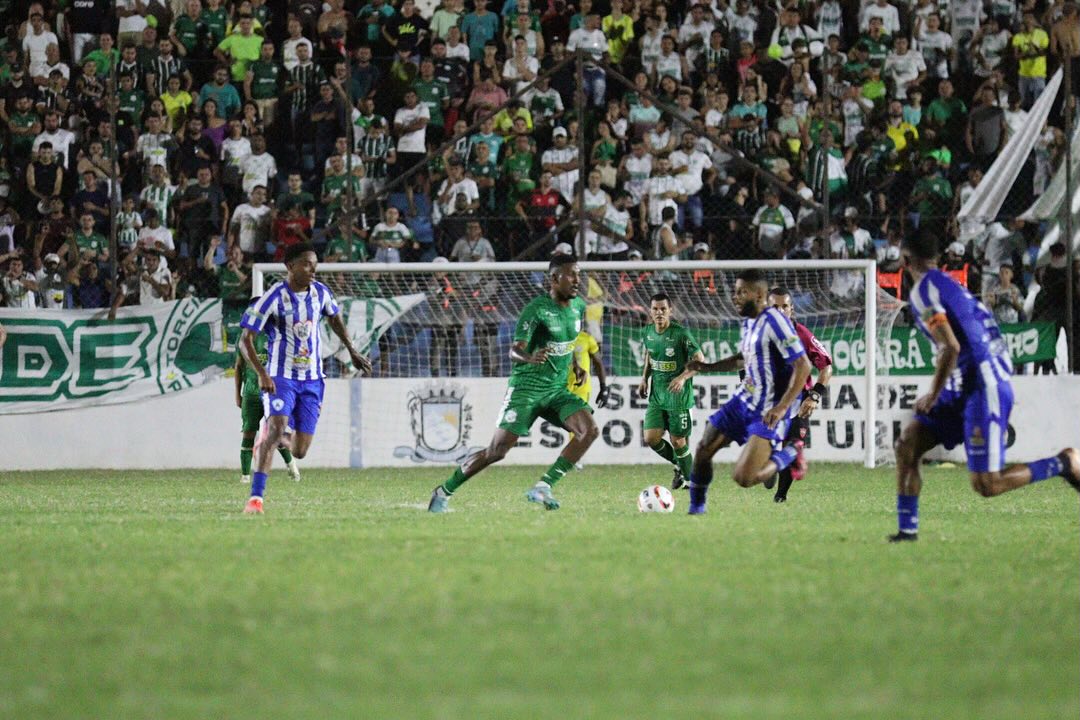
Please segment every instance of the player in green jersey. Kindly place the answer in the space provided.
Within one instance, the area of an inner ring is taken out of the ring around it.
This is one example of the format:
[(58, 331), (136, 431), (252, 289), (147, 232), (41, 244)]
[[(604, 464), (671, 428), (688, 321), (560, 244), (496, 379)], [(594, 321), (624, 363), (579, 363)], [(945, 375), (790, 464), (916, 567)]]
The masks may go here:
[[(703, 361), (704, 357), (697, 342), (686, 328), (672, 320), (672, 304), (667, 294), (661, 292), (652, 296), (650, 307), (653, 324), (646, 329), (643, 335), (643, 343), (646, 351), (642, 381), (638, 388), (639, 397), (648, 397), (649, 401), (644, 420), (644, 441), (660, 456), (675, 466), (672, 489), (683, 487), (690, 475), (693, 460), (688, 441), (692, 429), (691, 412), (694, 402), (692, 377), (697, 373), (685, 367), (690, 360)], [(670, 442), (664, 439), (665, 431), (670, 436)]]
[[(242, 416), (241, 468), (242, 472), (241, 482), (251, 484), (251, 470), (255, 441), (264, 413), (258, 377), (255, 371), (244, 359), (242, 353), (238, 352), (235, 367), (235, 399)], [(288, 447), (283, 442), (279, 447), (279, 451), (287, 466), (290, 477), (297, 482), (301, 479), (299, 468)], [(265, 365), (267, 358), (267, 336), (260, 332), (254, 339), (256, 352), (261, 362)]]
[[(567, 377), (574, 363), (574, 348), (577, 337), (583, 326), (585, 303), (578, 295), (580, 272), (576, 259), (569, 255), (556, 255), (549, 264), (550, 292), (531, 301), (522, 311), (515, 328), (510, 356), (514, 364), (499, 418), (499, 424), (488, 447), (468, 457), (446, 482), (433, 490), (428, 510), (432, 512), (445, 512), (450, 497), (465, 481), (504, 457), (520, 438), (528, 433), (537, 418), (543, 418), (571, 432), (573, 436), (553, 465), (526, 495), (528, 501), (541, 504), (548, 510), (558, 509), (560, 503), (552, 496), (551, 487), (578, 462), (599, 434), (588, 403), (567, 389)], [(597, 403), (602, 406), (608, 397), (606, 389), (597, 397)]]

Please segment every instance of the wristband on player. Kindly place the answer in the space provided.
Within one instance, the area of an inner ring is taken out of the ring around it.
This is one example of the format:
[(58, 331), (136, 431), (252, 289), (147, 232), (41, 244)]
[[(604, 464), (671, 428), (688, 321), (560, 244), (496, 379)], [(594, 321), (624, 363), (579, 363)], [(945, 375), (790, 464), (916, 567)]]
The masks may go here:
[(812, 389), (814, 393), (818, 395), (819, 397), (826, 392), (826, 386), (818, 381)]

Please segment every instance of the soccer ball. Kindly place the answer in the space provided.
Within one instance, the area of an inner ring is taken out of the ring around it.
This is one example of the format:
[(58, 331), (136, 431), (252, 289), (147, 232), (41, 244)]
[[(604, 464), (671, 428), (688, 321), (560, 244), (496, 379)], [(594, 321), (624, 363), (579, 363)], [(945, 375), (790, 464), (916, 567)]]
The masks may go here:
[(638, 496), (638, 509), (642, 512), (659, 512), (668, 513), (674, 511), (674, 498), (670, 490), (663, 486), (657, 485), (653, 485), (644, 489)]

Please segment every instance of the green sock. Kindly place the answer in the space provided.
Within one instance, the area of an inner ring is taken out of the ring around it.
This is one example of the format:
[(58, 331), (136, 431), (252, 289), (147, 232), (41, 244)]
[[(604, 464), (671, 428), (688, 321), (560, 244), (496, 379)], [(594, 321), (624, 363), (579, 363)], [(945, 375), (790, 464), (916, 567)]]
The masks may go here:
[(246, 476), (251, 474), (251, 470), (253, 454), (254, 438), (242, 438), (240, 457), (242, 474)]
[(573, 463), (560, 455), (556, 461), (552, 464), (544, 475), (542, 479), (551, 486), (554, 486), (567, 472), (573, 468)]
[(656, 444), (651, 446), (651, 449), (668, 462), (675, 464), (675, 452), (673, 447), (666, 439), (662, 439)]
[(675, 459), (681, 473), (686, 480), (689, 480), (691, 474), (693, 463), (693, 458), (688, 443), (681, 448), (675, 451)]
[(293, 456), (291, 452), (288, 448), (284, 447), (279, 447), (279, 453), (287, 465), (293, 461)]
[(442, 487), (448, 495), (454, 493), (461, 485), (465, 483), (467, 479), (459, 465), (455, 470), (451, 477), (444, 483)]

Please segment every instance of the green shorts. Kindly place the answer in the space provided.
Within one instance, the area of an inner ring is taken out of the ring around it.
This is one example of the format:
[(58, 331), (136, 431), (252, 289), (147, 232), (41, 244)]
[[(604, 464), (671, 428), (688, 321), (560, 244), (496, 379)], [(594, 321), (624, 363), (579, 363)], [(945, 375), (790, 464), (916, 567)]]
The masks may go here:
[(243, 395), (241, 404), (242, 426), (242, 433), (257, 433), (264, 415), (264, 409), (260, 395)]
[(644, 417), (644, 428), (666, 430), (671, 436), (684, 438), (690, 436), (692, 429), (691, 410), (668, 410), (649, 404)]
[(586, 401), (570, 392), (564, 385), (546, 393), (510, 386), (507, 390), (499, 415), (498, 427), (520, 436), (527, 435), (538, 416), (565, 429), (564, 421), (578, 411), (585, 410), (591, 413), (592, 409)]

